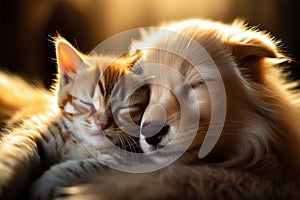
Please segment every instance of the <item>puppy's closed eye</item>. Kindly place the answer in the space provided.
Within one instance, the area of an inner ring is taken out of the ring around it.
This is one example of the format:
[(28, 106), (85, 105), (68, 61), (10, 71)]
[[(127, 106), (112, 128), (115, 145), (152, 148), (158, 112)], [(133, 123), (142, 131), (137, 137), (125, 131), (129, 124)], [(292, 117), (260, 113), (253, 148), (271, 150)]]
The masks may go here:
[(206, 83), (202, 80), (197, 80), (199, 81), (194, 81), (191, 83), (190, 84), (191, 88), (195, 89), (196, 88), (201, 86), (205, 84)]

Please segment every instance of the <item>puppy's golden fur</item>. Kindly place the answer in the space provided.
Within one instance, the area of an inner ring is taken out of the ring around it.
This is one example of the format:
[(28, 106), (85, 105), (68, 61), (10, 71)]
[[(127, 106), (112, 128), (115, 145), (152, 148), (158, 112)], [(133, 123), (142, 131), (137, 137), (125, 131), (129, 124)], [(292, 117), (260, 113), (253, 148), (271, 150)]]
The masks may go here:
[[(300, 129), (298, 124), (300, 120), (299, 113), (299, 94), (294, 94), (288, 90), (289, 84), (285, 84), (282, 75), (276, 65), (289, 59), (280, 52), (277, 42), (268, 34), (252, 29), (246, 28), (242, 22), (237, 20), (232, 24), (228, 25), (216, 22), (201, 20), (190, 20), (163, 26), (163, 29), (149, 34), (145, 33), (141, 42), (134, 43), (133, 48), (146, 47), (169, 47), (176, 43), (175, 47), (183, 49), (178, 51), (193, 58), (204, 56), (195, 54), (181, 38), (164, 30), (170, 30), (188, 37), (200, 44), (208, 53), (216, 65), (224, 83), (226, 94), (226, 103), (215, 99), (217, 103), (227, 107), (224, 127), (217, 143), (209, 154), (201, 161), (215, 164), (222, 167), (239, 169), (261, 174), (280, 180), (287, 179), (299, 180), (300, 158)], [(192, 146), (183, 156), (181, 161), (194, 163), (199, 161), (198, 152), (209, 125), (218, 128), (220, 121), (211, 121), (211, 103), (212, 93), (221, 91), (219, 85), (215, 84), (217, 79), (205, 64), (198, 66), (202, 76), (196, 74), (193, 66), (172, 53), (160, 50), (150, 50), (145, 52), (145, 58), (142, 62), (146, 75), (155, 77), (158, 82), (164, 84), (164, 88), (157, 84), (150, 84), (150, 99), (142, 120), (146, 124), (159, 119), (159, 115), (154, 115), (149, 108), (153, 105), (160, 104), (164, 107), (167, 117), (166, 124), (170, 127), (157, 146), (163, 147), (173, 145), (168, 150), (168, 154), (178, 151), (190, 133), (188, 124), (178, 133), (181, 114), (179, 102), (175, 100), (176, 96), (169, 90), (176, 91), (179, 86), (184, 87), (184, 83), (177, 80), (171, 74), (147, 65), (149, 63), (156, 63), (168, 66), (182, 74), (188, 81), (193, 82), (198, 79), (208, 80), (210, 88), (206, 84), (192, 89), (196, 94), (196, 98), (192, 101), (198, 106), (201, 115), (198, 131)], [(141, 138), (141, 146), (147, 154), (158, 149)], [(174, 137), (178, 138), (177, 142), (169, 143)], [(163, 154), (155, 160), (159, 161), (166, 154)]]
[[(89, 180), (86, 184), (64, 189), (63, 192), (72, 200), (80, 199), (89, 193), (89, 199), (209, 199), (299, 199), (297, 189), (300, 178), (300, 163), (299, 94), (288, 90), (294, 85), (285, 83), (283, 76), (276, 65), (289, 59), (280, 52), (277, 42), (268, 34), (246, 27), (240, 20), (228, 25), (222, 23), (203, 20), (190, 20), (161, 26), (165, 30), (157, 30), (143, 33), (142, 39), (133, 43), (132, 48), (141, 48), (144, 52), (144, 57), (141, 61), (145, 75), (156, 80), (149, 83), (150, 94), (149, 101), (142, 118), (142, 125), (140, 144), (145, 153), (151, 155), (152, 160), (158, 163), (170, 158), (184, 147), (192, 133), (190, 125), (194, 124), (192, 111), (184, 127), (179, 127), (182, 113), (181, 106), (188, 109), (194, 107), (201, 113), (196, 136), (190, 147), (177, 162), (161, 170), (145, 174), (122, 174), (114, 172), (100, 175), (97, 179)], [(212, 113), (212, 94), (221, 94), (222, 88), (216, 83), (218, 79), (205, 63), (197, 67), (203, 73), (197, 74), (194, 66), (178, 55), (164, 50), (171, 46), (178, 48), (177, 51), (196, 59), (204, 59), (205, 54), (198, 54), (179, 36), (171, 31), (191, 38), (203, 47), (215, 63), (224, 83), (226, 95), (226, 102), (215, 98), (215, 104), (227, 107), (224, 126), (219, 140), (207, 156), (199, 158), (199, 150), (206, 135), (209, 123), (216, 131), (221, 123), (211, 119)], [(165, 120), (164, 126), (168, 128), (158, 137), (154, 140), (147, 140), (147, 131), (143, 132), (143, 128), (154, 122)], [(187, 98), (193, 97), (188, 106), (179, 103), (178, 98), (181, 90)], [(186, 84), (197, 83), (196, 87), (190, 88), (196, 96), (189, 95), (184, 88)], [(159, 154), (155, 154), (156, 150), (168, 148)], [(160, 66), (168, 66), (171, 70), (155, 67)], [(183, 75), (183, 79), (176, 75), (176, 71)], [(200, 80), (206, 80), (205, 84)]]

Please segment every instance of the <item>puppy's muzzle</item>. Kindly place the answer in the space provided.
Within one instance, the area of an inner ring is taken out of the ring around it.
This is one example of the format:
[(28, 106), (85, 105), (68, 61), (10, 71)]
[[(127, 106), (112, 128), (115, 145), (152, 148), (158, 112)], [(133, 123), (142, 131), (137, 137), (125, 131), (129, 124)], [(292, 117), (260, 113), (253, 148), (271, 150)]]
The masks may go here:
[(145, 138), (146, 142), (151, 145), (156, 146), (160, 143), (163, 137), (168, 133), (169, 129), (169, 125), (166, 125), (159, 122), (152, 122), (147, 124), (145, 123), (144, 123), (141, 129), (141, 134), (146, 137)]

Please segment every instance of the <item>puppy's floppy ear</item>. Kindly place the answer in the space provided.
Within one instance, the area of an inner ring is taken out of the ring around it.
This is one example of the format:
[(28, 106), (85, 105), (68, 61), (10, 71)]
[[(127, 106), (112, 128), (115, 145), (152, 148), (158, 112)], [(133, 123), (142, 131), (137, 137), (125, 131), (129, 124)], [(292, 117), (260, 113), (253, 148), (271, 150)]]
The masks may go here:
[(272, 58), (272, 65), (281, 63), (289, 59), (279, 52), (276, 41), (275, 41), (267, 34), (250, 29), (248, 30), (245, 28), (238, 22), (239, 24), (235, 23), (233, 24), (232, 33), (228, 37), (226, 43), (232, 55), (243, 73), (258, 81), (261, 80), (261, 75), (265, 72), (264, 67), (269, 65), (263, 63), (265, 58)]
[(255, 56), (257, 57), (261, 57), (276, 58), (280, 56), (275, 42), (266, 34), (261, 33), (256, 31), (246, 30), (245, 30), (237, 34), (231, 35), (226, 42), (231, 50), (233, 56), (238, 59), (241, 60), (250, 56), (251, 57)]

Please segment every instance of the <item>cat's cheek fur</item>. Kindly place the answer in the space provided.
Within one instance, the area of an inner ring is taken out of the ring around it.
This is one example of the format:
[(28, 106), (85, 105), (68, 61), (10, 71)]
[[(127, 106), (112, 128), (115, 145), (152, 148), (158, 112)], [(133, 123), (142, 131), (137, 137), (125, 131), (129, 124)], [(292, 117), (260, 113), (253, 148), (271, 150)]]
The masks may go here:
[(91, 145), (91, 148), (95, 148), (104, 149), (109, 148), (114, 145), (106, 136), (99, 133), (100, 134), (92, 135), (88, 135), (84, 136), (82, 143), (86, 146), (88, 150), (89, 149)]
[[(94, 121), (96, 120), (92, 119), (91, 120), (88, 124), (89, 124), (89, 127), (87, 131), (86, 128), (81, 128), (84, 127), (85, 127), (85, 123), (82, 121), (78, 121), (78, 123), (75, 119), (75, 123), (77, 123), (77, 125), (75, 125), (76, 129), (74, 131), (75, 134), (79, 139), (82, 143), (82, 145), (85, 145), (89, 150), (89, 147), (95, 148), (104, 149), (111, 147), (113, 144), (104, 134), (104, 132), (100, 130)], [(85, 117), (80, 117), (83, 118), (87, 118)]]

